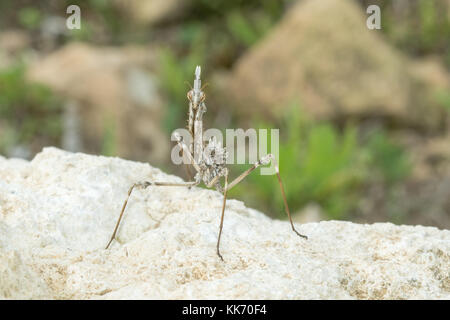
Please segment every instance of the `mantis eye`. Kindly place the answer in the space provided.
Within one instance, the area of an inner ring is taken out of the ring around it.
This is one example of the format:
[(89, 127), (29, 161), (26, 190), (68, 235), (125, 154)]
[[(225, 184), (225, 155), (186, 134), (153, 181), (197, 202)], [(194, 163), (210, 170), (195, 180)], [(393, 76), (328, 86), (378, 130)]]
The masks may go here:
[(203, 102), (204, 101), (206, 97), (205, 93), (202, 92), (201, 94), (200, 101)]
[(192, 91), (188, 91), (187, 93), (187, 97), (189, 101), (192, 101)]

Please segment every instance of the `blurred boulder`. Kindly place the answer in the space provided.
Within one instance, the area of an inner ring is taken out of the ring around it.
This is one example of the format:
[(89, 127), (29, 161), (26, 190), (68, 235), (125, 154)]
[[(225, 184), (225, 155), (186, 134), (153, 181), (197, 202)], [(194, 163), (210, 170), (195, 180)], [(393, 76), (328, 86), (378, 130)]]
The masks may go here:
[(113, 3), (115, 7), (122, 11), (131, 18), (132, 22), (145, 25), (157, 24), (158, 23), (169, 20), (174, 17), (180, 14), (187, 3), (187, 1), (177, 0), (115, 0)]
[(310, 203), (303, 208), (297, 212), (293, 213), (292, 219), (294, 223), (298, 223), (302, 224), (304, 223), (319, 222), (324, 220), (328, 220), (322, 209), (320, 205), (315, 203)]
[(0, 33), (0, 46), (1, 50), (10, 53), (17, 53), (26, 48), (30, 45), (31, 41), (29, 35), (25, 32), (20, 30), (14, 29), (9, 29), (11, 30), (6, 30)]
[[(158, 163), (166, 160), (169, 152), (170, 140), (160, 126), (164, 114), (163, 101), (157, 89), (156, 78), (152, 76), (156, 62), (156, 58), (151, 48), (135, 47), (114, 48), (110, 47), (99, 47), (78, 43), (72, 43), (53, 53), (33, 63), (30, 67), (27, 75), (30, 80), (42, 83), (48, 86), (71, 101), (76, 102), (83, 150), (94, 153), (115, 154), (132, 159), (141, 160), (147, 160)], [(71, 113), (77, 116), (75, 111), (71, 109)]]
[[(418, 180), (425, 180), (431, 177), (439, 179), (447, 175), (450, 180), (450, 136), (441, 136), (443, 137), (423, 138), (421, 142), (409, 148), (411, 156), (414, 166), (413, 177)], [(449, 198), (450, 200), (450, 188), (449, 191)]]
[(0, 32), (0, 68), (4, 68), (8, 66), (13, 63), (19, 54), (30, 45), (31, 41), (30, 37), (27, 33), (20, 30), (15, 29), (11, 29)]
[(293, 101), (299, 101), (305, 111), (319, 119), (339, 119), (376, 117), (386, 119), (395, 125), (416, 127), (434, 130), (442, 128), (444, 124), (443, 109), (435, 99), (436, 90), (449, 90), (450, 84), (448, 73), (437, 63), (427, 63), (423, 65), (412, 61), (388, 44), (383, 38), (381, 31), (369, 30), (366, 26), (367, 14), (353, 1), (325, 0), (321, 1), (305, 0), (295, 4), (270, 34), (239, 60), (230, 76), (225, 90), (228, 102), (230, 98), (238, 110), (246, 115), (262, 114), (267, 117), (275, 117)]

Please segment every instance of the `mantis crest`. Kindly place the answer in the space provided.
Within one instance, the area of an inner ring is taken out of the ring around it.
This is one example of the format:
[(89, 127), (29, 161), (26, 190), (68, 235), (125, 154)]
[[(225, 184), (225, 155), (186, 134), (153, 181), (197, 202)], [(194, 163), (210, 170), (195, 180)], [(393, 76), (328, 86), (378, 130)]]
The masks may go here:
[[(135, 183), (129, 189), (127, 198), (123, 204), (119, 217), (111, 237), (106, 247), (107, 250), (115, 237), (129, 199), (134, 189), (139, 188), (144, 189), (151, 186), (168, 186), (189, 187), (198, 186), (202, 181), (207, 188), (214, 188), (218, 191), (223, 194), (223, 200), (219, 230), (216, 251), (218, 256), (223, 262), (223, 258), (220, 252), (220, 243), (222, 232), (227, 196), (227, 192), (236, 185), (257, 168), (261, 166), (267, 165), (273, 162), (284, 203), (285, 210), (289, 218), (292, 230), (300, 237), (307, 239), (307, 236), (300, 234), (295, 228), (292, 220), (280, 174), (278, 165), (274, 155), (268, 154), (262, 157), (248, 169), (229, 183), (228, 178), (229, 172), (226, 166), (227, 153), (225, 148), (213, 136), (206, 144), (203, 140), (203, 115), (206, 111), (205, 100), (206, 96), (202, 89), (201, 80), (201, 69), (198, 65), (195, 70), (195, 76), (193, 88), (187, 92), (187, 97), (189, 102), (188, 125), (188, 130), (192, 137), (192, 141), (189, 146), (185, 143), (180, 135), (176, 131), (173, 135), (183, 155), (186, 156), (189, 163), (194, 168), (196, 172), (191, 181), (181, 183), (149, 181), (143, 181)], [(223, 178), (223, 185), (220, 183)]]

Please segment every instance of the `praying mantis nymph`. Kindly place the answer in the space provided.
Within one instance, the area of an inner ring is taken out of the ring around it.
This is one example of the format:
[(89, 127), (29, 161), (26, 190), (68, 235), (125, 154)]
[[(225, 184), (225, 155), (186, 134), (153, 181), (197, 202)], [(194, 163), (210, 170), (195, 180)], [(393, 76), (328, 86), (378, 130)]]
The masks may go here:
[[(293, 231), (302, 238), (307, 239), (307, 236), (300, 234), (295, 228), (290, 213), (277, 162), (273, 154), (269, 154), (262, 157), (247, 170), (237, 177), (232, 182), (228, 183), (228, 168), (225, 167), (227, 156), (226, 149), (213, 137), (205, 144), (203, 140), (203, 115), (206, 111), (205, 100), (206, 96), (201, 85), (201, 68), (197, 65), (195, 72), (194, 86), (188, 91), (187, 96), (189, 102), (188, 125), (188, 130), (192, 137), (192, 141), (189, 146), (185, 144), (181, 136), (176, 131), (173, 135), (182, 152), (188, 159), (196, 173), (192, 181), (177, 183), (169, 182), (143, 181), (135, 183), (130, 187), (127, 197), (123, 205), (117, 222), (112, 235), (105, 249), (107, 249), (115, 238), (120, 223), (129, 199), (135, 187), (144, 189), (151, 186), (160, 186), (193, 187), (203, 182), (207, 188), (214, 188), (223, 194), (223, 200), (217, 244), (216, 248), (218, 257), (223, 261), (223, 258), (220, 252), (220, 241), (222, 232), (227, 196), (227, 192), (241, 181), (259, 166), (263, 166), (273, 162), (284, 203), (285, 210), (288, 216)], [(224, 182), (222, 187), (221, 182), (222, 178)]]

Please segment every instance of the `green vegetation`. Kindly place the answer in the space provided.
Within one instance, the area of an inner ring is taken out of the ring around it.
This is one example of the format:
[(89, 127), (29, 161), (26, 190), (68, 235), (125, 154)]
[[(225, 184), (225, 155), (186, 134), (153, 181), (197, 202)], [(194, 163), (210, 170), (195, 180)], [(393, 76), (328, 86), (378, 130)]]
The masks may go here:
[(441, 1), (418, 0), (416, 1), (407, 1), (403, 3), (395, 11), (393, 1), (382, 1), (382, 29), (386, 34), (397, 46), (411, 54), (416, 55), (434, 54), (441, 55), (450, 68), (450, 53), (449, 49), (450, 29), (450, 20), (448, 14), (448, 3)]
[(190, 46), (189, 53), (183, 58), (179, 58), (170, 50), (162, 48), (159, 52), (160, 78), (160, 84), (163, 89), (169, 98), (168, 103), (168, 111), (165, 118), (164, 124), (164, 128), (170, 133), (181, 125), (183, 125), (187, 111), (187, 102), (186, 93), (189, 89), (189, 84), (185, 81), (192, 78), (193, 68), (201, 63), (204, 59), (205, 50), (204, 33), (193, 24), (181, 35)]
[[(186, 95), (194, 67), (201, 64), (204, 69), (203, 78), (209, 80), (212, 72), (232, 69), (241, 55), (260, 41), (279, 21), (296, 0), (195, 0), (181, 13), (158, 25), (138, 25), (109, 0), (66, 1), (46, 3), (32, 0), (5, 0), (0, 2), (0, 26), (2, 30), (21, 29), (31, 38), (30, 47), (23, 50), (24, 54), (36, 52), (46, 54), (71, 41), (87, 41), (94, 45), (118, 46), (136, 43), (158, 49), (158, 82), (165, 95), (165, 117), (162, 126), (168, 133), (186, 124), (187, 102)], [(277, 123), (267, 123), (257, 119), (252, 128), (280, 128), (280, 167), (291, 209), (294, 213), (310, 203), (318, 203), (329, 218), (344, 219), (361, 207), (361, 201), (372, 201), (371, 189), (382, 190), (381, 200), (389, 217), (396, 222), (401, 222), (404, 217), (397, 192), (405, 183), (411, 170), (407, 152), (394, 142), (388, 129), (368, 130), (363, 123), (349, 123), (342, 127), (331, 121), (314, 121), (302, 113), (298, 105), (294, 105), (284, 118)], [(61, 133), (61, 103), (48, 88), (27, 82), (24, 76), (26, 66), (18, 62), (21, 54), (13, 54), (17, 62), (11, 65), (12, 56), (7, 62), (10, 66), (0, 72), (0, 153), (4, 154), (14, 146), (24, 145), (37, 152), (46, 144), (59, 145)], [(440, 58), (450, 67), (450, 20), (448, 16), (448, 2), (441, 0), (388, 1), (379, 0), (382, 11), (382, 34), (395, 46), (412, 58), (430, 55)], [(231, 191), (230, 197), (239, 198), (269, 214), (284, 218), (283, 203), (275, 176), (261, 176), (257, 170)], [(66, 17), (66, 7), (77, 3), (81, 8), (82, 28), (60, 34), (45, 42), (42, 25), (51, 17)], [(99, 152), (105, 155), (117, 155), (116, 119), (109, 118), (105, 123), (102, 143)], [(226, 121), (241, 120), (239, 112), (222, 116), (210, 104), (207, 115), (206, 124), (212, 125), (210, 119), (224, 117)], [(448, 111), (447, 122), (450, 127), (450, 93), (436, 92), (436, 100)], [(230, 167), (233, 177), (247, 169), (249, 165), (238, 165)], [(373, 0), (359, 0), (362, 16)], [(228, 127), (239, 127), (242, 123), (232, 122)], [(169, 173), (175, 168), (167, 166)], [(165, 164), (155, 164), (163, 168)]]
[(407, 177), (411, 170), (409, 161), (407, 155), (403, 149), (389, 138), (386, 132), (378, 130), (371, 133), (365, 148), (368, 155), (368, 169), (370, 169), (370, 174), (372, 179), (381, 179), (384, 184), (388, 187), (392, 186)]
[(42, 85), (30, 83), (25, 80), (25, 68), (23, 64), (17, 64), (0, 71), (0, 121), (3, 132), (0, 147), (0, 152), (4, 153), (8, 148), (14, 145), (21, 144), (31, 145), (33, 141), (40, 140), (46, 141), (57, 145), (62, 132), (60, 115), (62, 110), (61, 105), (56, 97), (52, 94), (50, 90)]
[(450, 114), (450, 92), (442, 90), (438, 90), (440, 91), (437, 91), (435, 96), (437, 101), (438, 101), (443, 108), (449, 112), (449, 116)]
[(19, 10), (18, 15), (18, 19), (21, 25), (26, 28), (31, 30), (35, 29), (40, 25), (42, 18), (41, 12), (37, 9), (32, 7), (26, 7), (24, 8)]
[[(388, 191), (406, 178), (409, 173), (409, 162), (403, 149), (390, 140), (383, 131), (378, 130), (370, 133), (366, 141), (358, 141), (358, 129), (350, 123), (341, 131), (330, 123), (325, 122), (317, 123), (306, 118), (299, 110), (298, 106), (294, 106), (281, 125), (281, 133), (286, 133), (280, 144), (279, 154), (280, 170), (284, 183), (289, 204), (293, 213), (309, 203), (317, 203), (322, 207), (326, 215), (332, 219), (344, 219), (357, 208), (358, 201), (363, 195), (365, 187), (375, 182), (382, 183)], [(264, 176), (254, 173), (231, 191), (230, 196), (235, 196), (248, 201), (250, 205), (276, 213), (279, 218), (284, 216), (282, 199), (276, 178), (271, 176)], [(240, 165), (232, 170), (244, 171), (249, 165)], [(261, 124), (255, 127), (265, 128), (268, 124)]]
[(117, 148), (118, 144), (117, 143), (116, 124), (114, 119), (112, 116), (108, 116), (104, 123), (103, 136), (101, 148), (101, 154), (105, 156), (117, 156)]
[(93, 36), (93, 32), (92, 27), (90, 23), (86, 21), (82, 21), (82, 25), (81, 29), (73, 29), (68, 31), (68, 36), (69, 40), (74, 41), (89, 41), (91, 40)]
[(283, 13), (283, 4), (275, 0), (251, 1), (234, 0), (230, 1), (213, 1), (195, 0), (193, 7), (195, 8), (178, 29), (175, 38), (177, 46), (165, 49), (159, 51), (160, 73), (160, 84), (169, 98), (168, 111), (163, 127), (169, 132), (183, 124), (186, 112), (186, 92), (189, 87), (185, 81), (192, 78), (192, 73), (194, 65), (202, 65), (206, 71), (220, 65), (229, 64), (242, 48), (248, 48), (256, 42), (276, 23)]

